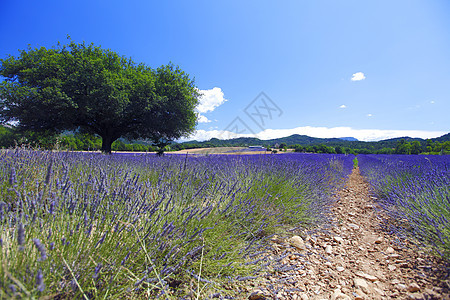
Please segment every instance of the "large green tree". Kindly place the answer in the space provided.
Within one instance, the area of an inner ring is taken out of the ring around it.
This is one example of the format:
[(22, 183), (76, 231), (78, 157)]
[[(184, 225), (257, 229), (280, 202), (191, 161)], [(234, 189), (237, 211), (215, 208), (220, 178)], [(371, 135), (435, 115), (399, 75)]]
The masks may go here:
[(161, 149), (171, 141), (192, 133), (195, 129), (197, 117), (195, 110), (199, 96), (193, 80), (179, 68), (170, 64), (153, 69), (143, 64), (137, 64), (130, 59), (120, 56), (116, 53), (91, 44), (71, 42), (67, 45), (59, 45), (51, 49), (41, 48), (23, 50), (18, 57), (10, 56), (5, 59), (0, 59), (0, 75), (5, 78), (0, 84), (0, 122), (14, 124), (21, 130), (60, 132), (66, 130), (74, 130), (99, 135), (102, 139), (102, 151), (110, 154), (112, 143), (120, 137), (135, 139), (149, 139)]

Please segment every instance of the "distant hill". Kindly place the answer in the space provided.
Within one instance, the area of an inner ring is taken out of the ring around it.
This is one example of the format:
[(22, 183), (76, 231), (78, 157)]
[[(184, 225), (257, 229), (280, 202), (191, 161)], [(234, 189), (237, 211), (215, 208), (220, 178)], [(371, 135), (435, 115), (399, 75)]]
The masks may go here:
[(450, 141), (450, 133), (448, 133), (444, 135), (435, 139), (432, 140), (442, 142), (449, 141)]
[(347, 141), (357, 141), (359, 140), (353, 137), (340, 137), (339, 139)]
[[(389, 139), (373, 142), (363, 142), (351, 137), (337, 138), (318, 138), (302, 135), (295, 134), (291, 136), (267, 140), (263, 140), (252, 137), (244, 137), (225, 140), (221, 140), (216, 138), (213, 138), (208, 141), (199, 142), (197, 141), (192, 141), (181, 143), (183, 145), (187, 147), (194, 144), (198, 147), (214, 147), (253, 146), (262, 145), (266, 147), (272, 147), (276, 144), (280, 145), (280, 144), (284, 143), (288, 145), (293, 145), (312, 146), (322, 144), (333, 147), (349, 147), (353, 149), (367, 149), (376, 150), (384, 148), (395, 148), (398, 142), (402, 139), (409, 142), (414, 141), (418, 141), (422, 144), (426, 143), (426, 140), (420, 138), (402, 137)], [(450, 133), (431, 140), (442, 142), (450, 141)]]
[[(399, 137), (397, 138), (393, 138), (380, 141), (377, 142), (397, 142), (403, 139), (404, 140), (408, 142), (415, 141), (426, 141), (423, 139), (419, 138), (403, 137)], [(438, 139), (434, 139), (432, 140), (436, 140)]]
[(181, 143), (184, 144), (200, 144), (206, 146), (219, 147), (242, 146), (257, 146), (255, 145), (272, 146), (278, 144), (284, 143), (288, 145), (292, 145), (296, 144), (307, 145), (328, 144), (332, 142), (338, 142), (343, 140), (336, 138), (330, 138), (326, 139), (310, 137), (305, 135), (294, 134), (290, 136), (286, 137), (267, 140), (262, 140), (257, 138), (251, 137), (243, 137), (225, 140), (221, 140), (216, 138), (213, 138), (208, 141), (199, 142), (197, 141), (192, 141)]

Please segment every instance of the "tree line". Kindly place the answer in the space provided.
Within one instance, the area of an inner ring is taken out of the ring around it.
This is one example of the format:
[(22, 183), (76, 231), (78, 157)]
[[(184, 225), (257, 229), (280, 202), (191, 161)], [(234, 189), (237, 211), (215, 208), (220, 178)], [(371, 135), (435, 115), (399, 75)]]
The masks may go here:
[[(27, 131), (25, 132), (2, 126), (0, 126), (0, 148), (11, 148), (17, 146), (21, 146), (25, 145), (34, 148), (50, 150), (58, 149), (62, 150), (81, 151), (101, 151), (102, 147), (102, 141), (101, 137), (91, 134), (78, 132), (74, 133), (69, 133), (59, 134)], [(149, 142), (145, 143), (141, 142), (131, 142), (122, 138), (113, 142), (111, 148), (112, 151), (145, 152), (157, 152), (161, 150), (157, 147)], [(170, 146), (165, 146), (164, 151), (170, 149)]]
[[(443, 154), (450, 154), (450, 141), (446, 141), (440, 142), (429, 139), (422, 143), (419, 141), (406, 141), (405, 139), (401, 139), (396, 142), (395, 147), (377, 147), (378, 142), (385, 145), (386, 141), (375, 142), (375, 145), (370, 145), (363, 148), (358, 147), (361, 143), (349, 141), (347, 142), (341, 141), (348, 146), (332, 146), (321, 143), (316, 145), (308, 145), (280, 143), (281, 144), (266, 145), (267, 150), (287, 151), (287, 149), (292, 149), (296, 152), (311, 153), (345, 154), (428, 154), (436, 155)], [(199, 143), (191, 142), (171, 145), (171, 149), (177, 150), (191, 149), (209, 147), (218, 147), (218, 144), (213, 141)], [(222, 142), (219, 147), (230, 147), (233, 145)], [(247, 146), (247, 144), (241, 144), (239, 145), (234, 145), (232, 146)]]
[(403, 139), (398, 141), (395, 148), (370, 149), (364, 148), (360, 149), (347, 147), (335, 146), (337, 147), (327, 146), (323, 144), (312, 146), (291, 145), (290, 147), (296, 152), (320, 153), (339, 154), (397, 154), (416, 155), (420, 154), (439, 155), (446, 155), (450, 154), (450, 140), (442, 143), (438, 141), (426, 140), (426, 144), (422, 145), (419, 141), (408, 142)]
[[(52, 132), (36, 132), (28, 131), (24, 132), (16, 129), (0, 126), (0, 147), (7, 148), (25, 144), (34, 147), (38, 147), (42, 149), (63, 149), (77, 151), (96, 151), (101, 150), (102, 144), (102, 139), (97, 135), (79, 132), (68, 132), (61, 134), (56, 134)], [(352, 143), (347, 144), (351, 146), (331, 146), (323, 144), (311, 145), (306, 145), (282, 143), (264, 147), (269, 151), (286, 151), (292, 148), (295, 152), (306, 153), (351, 154), (430, 154), (435, 155), (450, 154), (450, 141), (445, 141), (441, 142), (428, 139), (422, 143), (419, 141), (408, 141), (401, 139), (396, 142), (395, 147), (371, 148), (365, 148), (351, 147)], [(132, 141), (121, 138), (112, 143), (111, 151), (145, 152), (172, 151), (200, 148), (210, 148), (217, 147), (217, 144), (213, 142), (192, 143), (177, 143), (173, 142), (167, 145), (162, 149), (148, 141)], [(249, 146), (245, 144), (241, 146)]]

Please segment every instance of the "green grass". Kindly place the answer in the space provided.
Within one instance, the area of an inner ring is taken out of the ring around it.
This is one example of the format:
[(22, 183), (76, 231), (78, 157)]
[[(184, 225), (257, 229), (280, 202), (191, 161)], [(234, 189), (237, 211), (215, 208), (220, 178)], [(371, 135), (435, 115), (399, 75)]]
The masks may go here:
[(355, 156), (353, 160), (353, 167), (354, 169), (358, 168), (358, 160), (356, 156)]

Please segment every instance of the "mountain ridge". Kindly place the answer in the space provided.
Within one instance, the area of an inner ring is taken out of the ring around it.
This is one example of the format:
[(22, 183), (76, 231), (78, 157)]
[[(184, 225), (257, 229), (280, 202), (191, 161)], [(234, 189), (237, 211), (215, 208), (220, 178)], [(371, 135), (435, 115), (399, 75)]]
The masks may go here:
[[(207, 141), (189, 141), (178, 144), (185, 145), (195, 144), (207, 147), (242, 146), (261, 146), (272, 147), (278, 144), (294, 145), (311, 146), (323, 144), (328, 146), (337, 147), (337, 146), (344, 147), (377, 149), (388, 148), (395, 148), (398, 142), (403, 139), (407, 142), (418, 141), (425, 144), (427, 139), (407, 137), (401, 137), (388, 139), (377, 141), (362, 141), (352, 138), (318, 138), (305, 135), (294, 134), (286, 137), (264, 140), (259, 139), (255, 137), (242, 137), (224, 140), (213, 138)], [(434, 138), (429, 140), (441, 142), (450, 141), (450, 132), (440, 137)], [(353, 140), (347, 140), (349, 139), (355, 139)]]

